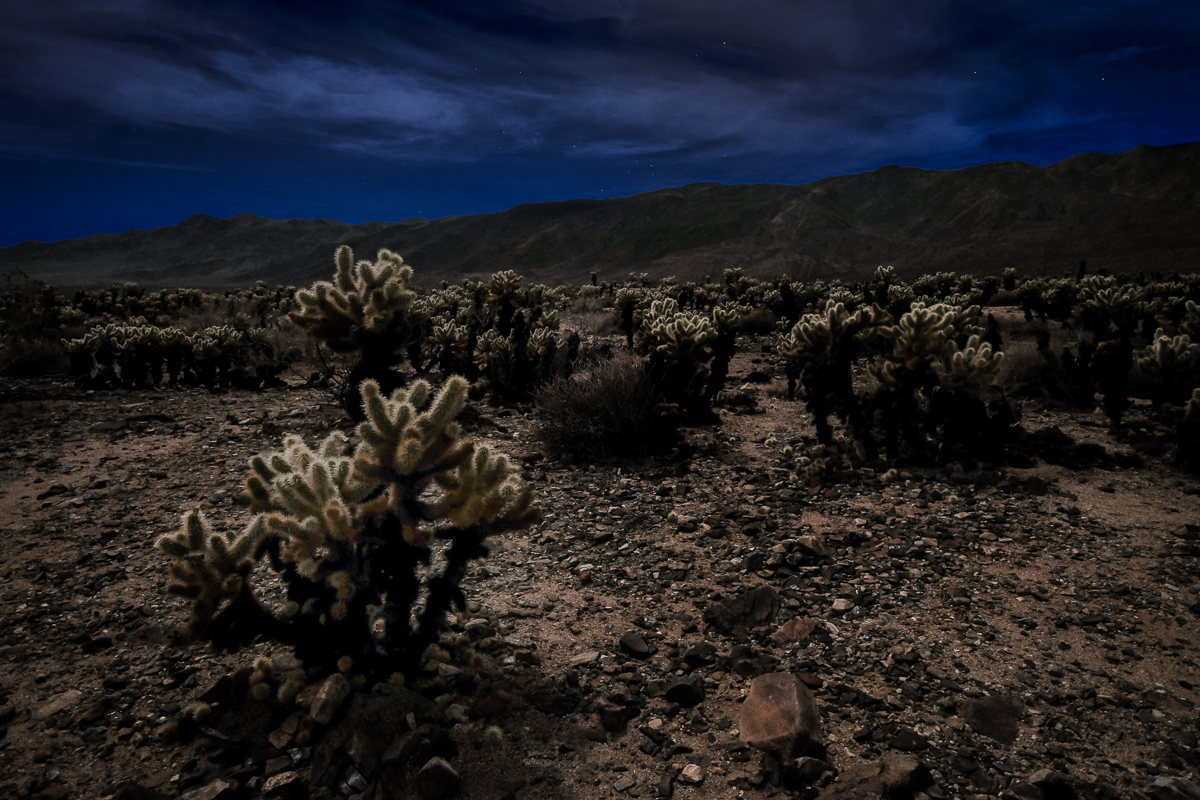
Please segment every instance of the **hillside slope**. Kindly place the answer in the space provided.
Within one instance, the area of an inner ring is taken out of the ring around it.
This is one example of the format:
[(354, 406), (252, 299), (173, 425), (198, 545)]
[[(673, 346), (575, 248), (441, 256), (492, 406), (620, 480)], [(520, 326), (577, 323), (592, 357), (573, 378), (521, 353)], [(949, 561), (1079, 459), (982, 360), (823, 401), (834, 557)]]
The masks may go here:
[(992, 163), (947, 172), (888, 166), (869, 173), (828, 178), (800, 186), (695, 184), (612, 199), (523, 204), (500, 213), (352, 225), (329, 220), (269, 220), (246, 213), (224, 220), (198, 214), (175, 226), (47, 243), (27, 242), (0, 250), (0, 273), (14, 268), (60, 286), (101, 286), (131, 280), (146, 286), (230, 287), (263, 279), (273, 283), (303, 284), (330, 275), (335, 246), (348, 243), (362, 256), (388, 246), (403, 255), (425, 285), (513, 269), (540, 283), (583, 282), (596, 269), (604, 279), (623, 278), (629, 271), (694, 278), (736, 266), (758, 274), (790, 273), (798, 278), (863, 276), (884, 263), (907, 275), (943, 270), (994, 272), (1013, 265), (1027, 272), (1070, 270), (1083, 258), (1094, 268), (1165, 271), (1195, 268), (1200, 261), (1200, 143), (1159, 147), (1140, 146), (1116, 155), (1086, 153), (1042, 169), (1019, 162)]

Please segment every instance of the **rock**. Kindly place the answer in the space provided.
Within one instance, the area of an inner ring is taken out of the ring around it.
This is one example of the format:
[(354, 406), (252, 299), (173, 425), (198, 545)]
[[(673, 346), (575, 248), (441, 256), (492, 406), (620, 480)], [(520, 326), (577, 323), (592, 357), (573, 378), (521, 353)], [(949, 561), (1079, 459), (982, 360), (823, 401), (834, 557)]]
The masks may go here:
[(827, 544), (822, 537), (810, 535), (797, 537), (795, 541), (796, 547), (802, 555), (812, 558), (825, 558), (834, 555), (834, 551)]
[(769, 636), (772, 641), (780, 645), (803, 642), (815, 630), (816, 622), (810, 618), (796, 616)]
[(831, 769), (828, 763), (820, 759), (809, 757), (803, 757), (794, 760), (790, 770), (790, 776), (804, 785), (812, 784), (820, 778), (823, 774)]
[(1146, 789), (1146, 793), (1154, 800), (1200, 800), (1200, 786), (1188, 779), (1176, 776), (1160, 776)]
[(416, 774), (414, 781), (417, 792), (422, 798), (434, 798), (447, 797), (455, 793), (461, 784), (461, 778), (454, 768), (444, 759), (439, 757), (433, 757)]
[(630, 776), (626, 775), (614, 782), (613, 789), (618, 792), (624, 792), (632, 788), (636, 785), (636, 781)]
[(645, 638), (640, 632), (634, 631), (629, 631), (622, 636), (619, 642), (621, 650), (628, 655), (635, 658), (647, 658), (650, 654), (650, 648)]
[(684, 783), (693, 785), (700, 784), (704, 779), (704, 772), (703, 768), (696, 764), (687, 764), (681, 771), (679, 775), (679, 780)]
[(76, 689), (71, 689), (54, 696), (46, 703), (34, 710), (32, 715), (34, 719), (39, 720), (48, 719), (59, 712), (76, 704), (83, 697), (83, 693)]
[(853, 763), (843, 771), (836, 782), (829, 785), (818, 795), (817, 800), (864, 800), (870, 798), (911, 797), (913, 793), (931, 784), (932, 777), (927, 767), (912, 755), (888, 755), (879, 762)]
[(665, 696), (667, 700), (685, 707), (690, 707), (698, 704), (705, 699), (705, 691), (703, 679), (698, 675), (676, 676), (669, 682)]
[(111, 795), (111, 800), (161, 800), (162, 796), (159, 792), (143, 785), (135, 781), (126, 781), (118, 785)]
[(1019, 722), (1025, 706), (1019, 697), (1008, 695), (993, 695), (967, 700), (963, 705), (961, 714), (973, 730), (1003, 744), (1011, 744), (1016, 740), (1019, 730)]
[(801, 755), (808, 747), (821, 745), (820, 718), (812, 692), (795, 675), (788, 673), (772, 673), (755, 678), (741, 708), (738, 722), (740, 741), (771, 754), (783, 761)]
[(579, 699), (573, 696), (546, 692), (536, 692), (527, 696), (527, 702), (539, 711), (550, 716), (563, 717), (575, 710), (578, 705)]
[(892, 739), (889, 743), (890, 748), (907, 752), (912, 752), (929, 748), (929, 743), (925, 738), (909, 728), (901, 728)]
[(235, 786), (231, 783), (221, 779), (217, 779), (203, 786), (180, 795), (179, 800), (230, 800), (236, 795)]
[(569, 662), (570, 665), (576, 667), (592, 663), (598, 659), (600, 655), (598, 651), (590, 650), (570, 657)]
[(850, 610), (855, 606), (855, 602), (851, 599), (847, 598), (836, 598), (832, 604), (832, 610), (836, 612), (844, 612)]
[(1045, 767), (1033, 773), (1027, 778), (1027, 782), (1041, 791), (1044, 797), (1074, 797), (1075, 793), (1072, 786), (1072, 780), (1069, 775)]
[(275, 775), (267, 779), (262, 789), (262, 797), (274, 800), (300, 800), (308, 795), (308, 787), (300, 773), (295, 771), (287, 771)]
[(329, 676), (323, 684), (314, 699), (310, 708), (310, 716), (316, 723), (324, 725), (331, 722), (338, 707), (346, 698), (350, 694), (351, 688), (345, 676), (339, 672)]
[(684, 653), (682, 658), (684, 662), (691, 666), (710, 665), (714, 663), (717, 650), (716, 646), (707, 641), (703, 641), (688, 648)]
[(704, 621), (711, 628), (728, 635), (744, 634), (748, 629), (771, 621), (779, 611), (781, 600), (779, 595), (773, 587), (763, 586), (743, 594), (738, 597), (706, 609), (704, 613)]
[(70, 488), (65, 485), (59, 483), (55, 483), (35, 497), (39, 500), (47, 499), (50, 497), (62, 495), (69, 492)]

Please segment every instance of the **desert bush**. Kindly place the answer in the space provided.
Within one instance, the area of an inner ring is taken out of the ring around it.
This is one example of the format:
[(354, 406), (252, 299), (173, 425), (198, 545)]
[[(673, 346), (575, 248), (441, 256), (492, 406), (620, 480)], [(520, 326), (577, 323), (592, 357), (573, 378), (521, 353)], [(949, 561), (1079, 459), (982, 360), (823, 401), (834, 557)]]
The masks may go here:
[[(323, 673), (340, 672), (362, 677), (366, 683), (418, 676), (452, 608), (466, 608), (461, 584), (471, 561), (487, 556), (490, 538), (531, 524), (539, 518), (530, 489), (520, 486), (518, 467), (465, 438), (455, 420), (466, 403), (467, 381), (454, 376), (435, 397), (428, 382), (418, 381), (385, 397), (373, 380), (360, 385), (365, 419), (357, 428), (359, 442), (350, 453), (346, 439), (337, 432), (312, 449), (299, 437), (288, 437), (281, 451), (254, 456), (241, 500), (255, 515), (242, 530), (217, 531), (198, 509), (187, 513), (178, 532), (159, 538), (157, 548), (171, 559), (169, 592), (191, 600), (190, 635), (232, 652), (262, 637), (290, 646), (307, 669)], [(282, 584), (286, 601), (281, 608), (265, 603), (257, 586), (261, 561)]]
[(5, 274), (0, 282), (0, 374), (16, 377), (30, 377), (64, 372), (67, 366), (67, 360), (59, 343), (65, 326), (79, 324), (81, 317), (52, 286), (30, 278), (20, 271), (12, 271)]
[(640, 361), (626, 351), (619, 351), (577, 370), (571, 377), (554, 380), (540, 389), (535, 397), (536, 411), (535, 435), (552, 451), (580, 456), (644, 455), (669, 441), (673, 431), (670, 421), (662, 418), (659, 389), (650, 379)]

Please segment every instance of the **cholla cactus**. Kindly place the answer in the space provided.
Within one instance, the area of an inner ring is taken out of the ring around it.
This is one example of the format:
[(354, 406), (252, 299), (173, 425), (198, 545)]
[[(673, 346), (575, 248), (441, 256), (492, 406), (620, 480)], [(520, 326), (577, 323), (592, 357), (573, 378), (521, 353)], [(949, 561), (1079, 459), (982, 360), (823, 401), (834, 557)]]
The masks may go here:
[(393, 370), (404, 358), (406, 349), (416, 335), (419, 323), (412, 312), (416, 294), (408, 286), (413, 273), (400, 256), (387, 249), (381, 249), (374, 264), (364, 259), (354, 264), (352, 248), (341, 246), (336, 253), (336, 269), (334, 282), (321, 281), (297, 294), (299, 309), (288, 314), (292, 321), (336, 352), (359, 352), (359, 361), (351, 371), (347, 381), (349, 391), (342, 401), (348, 412), (361, 420), (361, 411), (357, 403), (357, 387), (369, 378), (390, 390), (403, 382)]
[(954, 384), (968, 389), (983, 400), (995, 400), (1001, 395), (996, 385), (997, 378), (1005, 353), (993, 349), (992, 345), (984, 341), (978, 336), (972, 336), (961, 350), (955, 346), (944, 364), (948, 380)]
[(1117, 285), (1114, 279), (1088, 275), (1080, 284), (1079, 299), (1083, 305), (1080, 315), (1081, 324), (1099, 340), (1109, 337), (1111, 330), (1115, 328), (1117, 335), (1127, 339), (1132, 335), (1138, 323), (1146, 313), (1147, 308), (1144, 298), (1144, 291), (1139, 287)]
[(711, 399), (706, 392), (709, 376), (709, 364), (713, 356), (712, 346), (717, 338), (716, 328), (708, 318), (696, 312), (682, 312), (673, 298), (664, 297), (654, 300), (642, 319), (640, 349), (648, 355), (648, 371), (653, 381), (660, 385), (665, 403), (677, 407), (683, 415), (695, 421), (712, 421)]
[(616, 292), (612, 305), (619, 315), (621, 330), (625, 333), (627, 346), (631, 351), (633, 348), (633, 339), (635, 327), (635, 313), (644, 296), (644, 292), (640, 289), (622, 288)]
[[(187, 515), (182, 531), (159, 539), (158, 548), (172, 559), (173, 592), (193, 599), (191, 632), (232, 650), (262, 635), (292, 646), (306, 666), (332, 672), (336, 667), (376, 682), (395, 674), (412, 676), (420, 671), (425, 652), (436, 643), (448, 610), (465, 605), (460, 585), (470, 561), (486, 556), (490, 537), (533, 524), (539, 517), (531, 491), (519, 484), (519, 470), (505, 458), (464, 439), (455, 419), (466, 403), (467, 381), (455, 375), (436, 396), (424, 380), (384, 397), (374, 380), (360, 387), (366, 418), (358, 427), (359, 445), (348, 455), (344, 438), (334, 433), (314, 450), (297, 437), (289, 437), (281, 451), (254, 457), (244, 499), (256, 516), (240, 534), (216, 534), (197, 511)], [(275, 610), (261, 603), (251, 583), (252, 567), (265, 555), (286, 588), (287, 607)]]
[(1192, 389), (1200, 386), (1200, 343), (1194, 343), (1189, 335), (1183, 334), (1172, 337), (1167, 335), (1162, 329), (1157, 329), (1153, 343), (1138, 355), (1137, 364), (1141, 371), (1151, 377), (1155, 384), (1154, 404), (1157, 409), (1165, 402), (1180, 404), (1186, 401)]
[(380, 249), (375, 265), (365, 259), (354, 264), (352, 248), (344, 245), (336, 252), (336, 270), (334, 283), (321, 281), (296, 295), (301, 308), (288, 314), (294, 323), (335, 351), (348, 352), (376, 347), (378, 338), (395, 334), (408, 323), (405, 317), (417, 295), (407, 287), (413, 272), (400, 256), (387, 249)]
[(863, 306), (851, 313), (843, 303), (832, 302), (827, 303), (824, 313), (804, 315), (779, 345), (778, 351), (787, 362), (788, 395), (793, 397), (798, 380), (803, 385), (807, 407), (813, 415), (819, 441), (826, 446), (833, 445), (833, 430), (827, 418), (836, 412), (842, 420), (858, 430), (866, 427), (866, 420), (862, 406), (854, 392), (852, 370), (860, 354), (878, 332), (891, 319), (877, 306)]
[(893, 358), (910, 370), (930, 365), (946, 353), (948, 345), (980, 334), (984, 331), (974, 323), (979, 314), (978, 306), (963, 307), (942, 302), (931, 306), (919, 302), (913, 304), (910, 310), (900, 318), (899, 323), (885, 333), (894, 339)]
[(1185, 310), (1183, 318), (1179, 325), (1179, 332), (1188, 336), (1194, 341), (1200, 341), (1200, 308), (1194, 300), (1187, 300), (1185, 304)]
[(472, 357), (473, 353), (470, 331), (465, 324), (459, 324), (452, 320), (444, 320), (433, 327), (430, 339), (436, 361), (444, 377), (455, 374), (471, 377), (475, 370)]

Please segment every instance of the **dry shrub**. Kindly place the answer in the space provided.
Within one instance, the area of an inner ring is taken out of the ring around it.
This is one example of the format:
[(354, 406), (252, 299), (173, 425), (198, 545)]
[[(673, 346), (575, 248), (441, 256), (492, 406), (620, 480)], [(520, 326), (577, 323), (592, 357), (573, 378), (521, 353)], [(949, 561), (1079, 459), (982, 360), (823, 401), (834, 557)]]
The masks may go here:
[(613, 309), (604, 307), (602, 300), (599, 296), (584, 295), (575, 299), (562, 314), (563, 326), (575, 329), (582, 335), (599, 336), (599, 337), (616, 335), (621, 332), (617, 316)]
[(610, 357), (585, 366), (568, 378), (560, 378), (543, 387), (536, 396), (537, 414), (535, 433), (550, 450), (574, 455), (599, 457), (643, 455), (663, 446), (669, 439), (674, 427), (660, 417), (658, 406), (661, 395), (637, 359), (625, 351), (617, 351)]
[(757, 307), (744, 316), (740, 322), (738, 328), (741, 333), (762, 335), (774, 333), (779, 320), (777, 315), (770, 309), (765, 307)]

